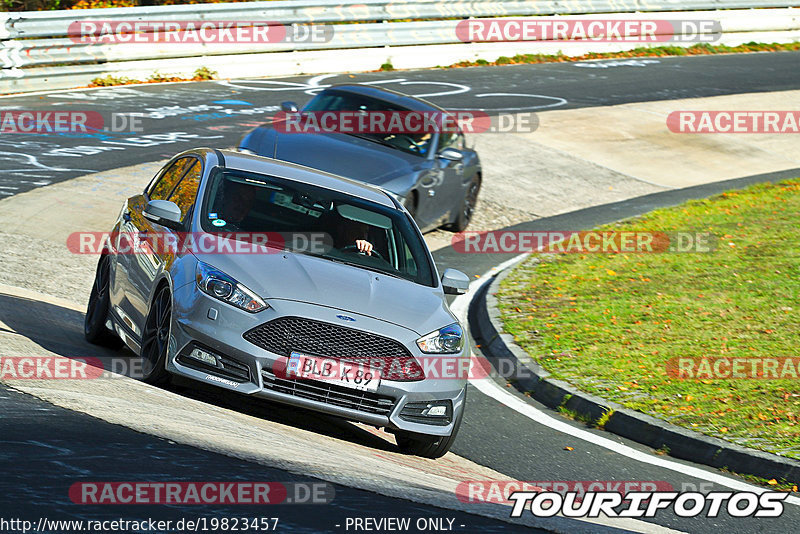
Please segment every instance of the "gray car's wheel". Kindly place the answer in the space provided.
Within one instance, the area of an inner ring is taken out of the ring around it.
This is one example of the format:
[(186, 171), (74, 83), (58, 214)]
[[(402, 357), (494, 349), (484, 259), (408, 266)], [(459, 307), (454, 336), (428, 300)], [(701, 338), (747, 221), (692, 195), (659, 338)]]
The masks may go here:
[(449, 224), (445, 229), (455, 232), (461, 232), (465, 230), (473, 217), (481, 185), (481, 176), (478, 174), (473, 178), (468, 187), (464, 198), (459, 208), (458, 214), (453, 223)]
[(165, 367), (171, 324), (172, 297), (168, 285), (163, 285), (158, 289), (146, 319), (142, 339), (141, 353), (142, 361), (143, 381), (151, 384), (158, 385), (166, 383), (170, 377)]
[(95, 278), (86, 311), (84, 325), (84, 333), (86, 340), (93, 344), (114, 348), (119, 348), (122, 344), (122, 340), (112, 331), (106, 327), (106, 321), (108, 317), (109, 303), (110, 260), (107, 255), (103, 255), (98, 262)]
[(448, 452), (456, 438), (463, 416), (463, 408), (457, 418), (452, 433), (448, 436), (434, 436), (423, 434), (400, 431), (396, 431), (395, 436), (396, 441), (399, 448), (403, 453), (433, 459), (439, 458), (443, 456)]

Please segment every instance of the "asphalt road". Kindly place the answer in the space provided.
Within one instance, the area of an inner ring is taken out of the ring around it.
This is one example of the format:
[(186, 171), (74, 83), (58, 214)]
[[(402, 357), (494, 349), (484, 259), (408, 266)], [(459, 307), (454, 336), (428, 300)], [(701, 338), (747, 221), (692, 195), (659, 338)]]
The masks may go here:
[(428, 99), (446, 109), (482, 109), (490, 113), (579, 108), (639, 102), (797, 89), (800, 85), (800, 52), (785, 52), (691, 57), (646, 58), (590, 62), (348, 74), (257, 80), (241, 80), (180, 84), (166, 84), (63, 91), (47, 94), (0, 98), (0, 111), (75, 111), (98, 112), (110, 128), (113, 114), (142, 113), (137, 131), (43, 134), (0, 133), (0, 198), (92, 172), (167, 158), (178, 152), (196, 146), (235, 147), (244, 134), (277, 111), (279, 103), (288, 99), (302, 104), (327, 85), (348, 82), (371, 83)]
[[(273, 106), (286, 99), (302, 102), (321, 86), (341, 81), (377, 82), (429, 98), (444, 107), (481, 107), (493, 110), (553, 105), (563, 99), (560, 107), (584, 107), (642, 101), (800, 88), (797, 53), (658, 59), (640, 65), (590, 66), (564, 64), (366, 74), (235, 83), (209, 83), (79, 91), (2, 99), (2, 108), (136, 111), (146, 113), (145, 134), (82, 137), (0, 136), (0, 192), (12, 194), (90, 172), (169, 157), (176, 152), (195, 145), (231, 146)], [(4, 388), (2, 423), (3, 491), (7, 496), (2, 515), (78, 517), (151, 516), (162, 514), (172, 517), (237, 513), (242, 510), (146, 509), (117, 508), (80, 510), (65, 500), (64, 488), (77, 477), (99, 480), (151, 479), (188, 480), (202, 478), (292, 480), (300, 478), (195, 448), (177, 445), (50, 405)], [(521, 480), (542, 481), (597, 480), (664, 481), (677, 490), (697, 486), (708, 478), (682, 474), (679, 467), (691, 464), (674, 460), (675, 469), (668, 469), (636, 460), (539, 423), (471, 387), (465, 420), (452, 452)], [(336, 486), (336, 506), (319, 513), (299, 505), (280, 507), (281, 521), (293, 531), (330, 529), (330, 522), (347, 515), (402, 515), (411, 517), (441, 515), (455, 518), (468, 531), (518, 528), (476, 516), (435, 509)], [(519, 229), (582, 229), (745, 183), (741, 181), (657, 194), (523, 224)], [(791, 532), (800, 519), (799, 507), (790, 504), (780, 520), (745, 520), (726, 517), (683, 519), (664, 513), (650, 522), (690, 532)], [(458, 267), (472, 275), (483, 273), (507, 257), (491, 255), (461, 255), (446, 249), (437, 253), (437, 263)], [(347, 426), (331, 427), (331, 421), (308, 414), (298, 416), (278, 411), (281, 422), (332, 432), (343, 439), (363, 440)], [(257, 408), (239, 397), (212, 391), (174, 390), (179, 393), (249, 413)], [(652, 452), (639, 445), (599, 431), (591, 431), (639, 451)], [(542, 413), (554, 413), (528, 399), (519, 397)]]
[[(0, 509), (4, 519), (16, 518), (38, 524), (40, 518), (56, 521), (88, 520), (101, 521), (123, 518), (129, 520), (187, 520), (233, 518), (277, 518), (278, 532), (346, 532), (347, 517), (409, 517), (412, 527), (419, 520), (439, 519), (452, 526), (453, 532), (508, 532), (509, 523), (457, 511), (439, 509), (339, 485), (329, 485), (334, 504), (297, 504), (212, 506), (208, 505), (121, 505), (87, 506), (76, 504), (68, 498), (70, 485), (77, 482), (106, 481), (142, 481), (150, 482), (201, 481), (250, 482), (259, 481), (312, 484), (326, 484), (318, 479), (294, 474), (161, 439), (58, 407), (0, 385), (0, 400), (3, 406), (2, 461), (3, 476), (0, 480), (0, 489), (5, 497)], [(411, 532), (428, 531), (412, 528)], [(49, 532), (62, 532), (51, 528)]]

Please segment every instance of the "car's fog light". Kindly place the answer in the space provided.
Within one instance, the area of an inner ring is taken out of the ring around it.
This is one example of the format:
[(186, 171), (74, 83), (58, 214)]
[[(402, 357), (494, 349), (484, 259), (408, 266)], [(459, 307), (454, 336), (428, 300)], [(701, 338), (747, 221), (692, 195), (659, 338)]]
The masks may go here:
[(451, 423), (453, 412), (452, 402), (449, 400), (440, 400), (442, 401), (420, 402), (410, 402), (405, 404), (400, 414), (400, 418), (411, 422), (436, 425), (442, 426)]
[(434, 406), (427, 410), (427, 416), (445, 416), (447, 411), (447, 407), (443, 405)]
[(188, 355), (189, 357), (207, 364), (217, 367), (218, 365), (216, 356), (210, 353), (198, 348), (194, 348), (190, 354)]

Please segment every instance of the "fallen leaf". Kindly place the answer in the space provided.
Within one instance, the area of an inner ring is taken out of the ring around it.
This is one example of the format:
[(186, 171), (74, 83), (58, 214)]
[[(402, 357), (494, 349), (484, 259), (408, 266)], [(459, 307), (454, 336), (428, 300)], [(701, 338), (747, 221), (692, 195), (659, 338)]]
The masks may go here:
[(564, 449), (565, 450), (569, 451), (573, 451), (574, 449), (574, 448), (569, 446), (565, 446)]
[(615, 276), (617, 273), (614, 271), (610, 269), (606, 269), (608, 270), (606, 271), (609, 276)]
[(770, 485), (777, 485), (778, 483), (776, 479), (770, 479), (767, 483)]

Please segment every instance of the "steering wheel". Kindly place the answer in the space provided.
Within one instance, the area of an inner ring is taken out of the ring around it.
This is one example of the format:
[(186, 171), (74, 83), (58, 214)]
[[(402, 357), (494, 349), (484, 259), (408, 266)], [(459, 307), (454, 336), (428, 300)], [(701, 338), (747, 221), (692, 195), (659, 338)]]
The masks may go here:
[[(347, 252), (354, 252), (365, 256), (369, 255), (359, 250), (357, 245), (347, 245), (339, 250), (344, 253)], [(378, 251), (373, 248), (372, 253), (374, 255), (385, 262), (388, 263), (388, 262)]]

